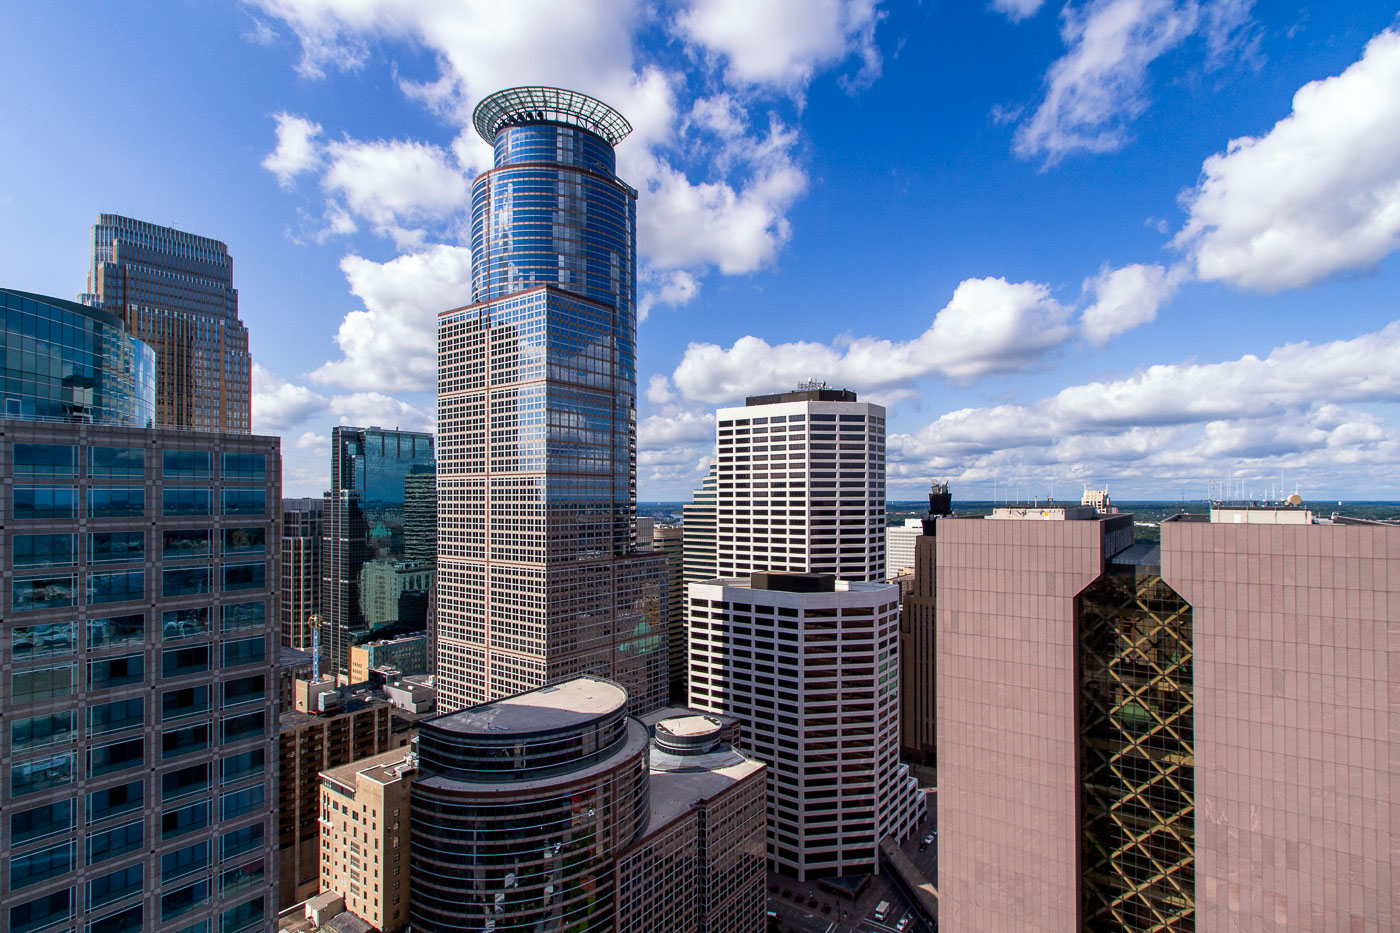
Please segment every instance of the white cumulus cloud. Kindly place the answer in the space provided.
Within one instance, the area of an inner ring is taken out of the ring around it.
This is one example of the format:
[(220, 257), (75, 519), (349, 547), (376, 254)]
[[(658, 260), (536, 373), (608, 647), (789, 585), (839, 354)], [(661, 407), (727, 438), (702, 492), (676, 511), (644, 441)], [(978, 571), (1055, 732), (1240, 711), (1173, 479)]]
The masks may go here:
[(1015, 23), (1035, 15), (1044, 4), (1044, 0), (992, 0), (991, 5), (992, 9), (1005, 15)]
[(328, 403), (327, 398), (306, 387), (290, 383), (255, 362), (252, 368), (252, 396), (251, 401), (254, 433), (275, 433), (302, 422), (324, 411)]
[(461, 211), (468, 201), (469, 188), (465, 175), (446, 151), (438, 147), (417, 142), (395, 140), (359, 141), (343, 140), (327, 145), (328, 167), (321, 183), (326, 190), (342, 197), (349, 210), (383, 230), (421, 222), (426, 219), (440, 219)]
[(380, 392), (361, 392), (336, 396), (329, 401), (329, 409), (339, 425), (374, 426), (407, 430), (431, 432), (435, 429), (435, 415), (413, 405)]
[(263, 167), (274, 174), (282, 187), (289, 188), (297, 176), (318, 167), (322, 160), (321, 145), (317, 139), (322, 133), (321, 125), (303, 117), (280, 111), (274, 117), (276, 124), (276, 147), (262, 162)]
[(1183, 196), (1189, 218), (1173, 242), (1189, 251), (1198, 278), (1269, 292), (1308, 286), (1336, 274), (1367, 269), (1400, 246), (1400, 100), (1400, 30), (1390, 29), (1371, 39), (1361, 58), (1339, 75), (1305, 84), (1294, 96), (1292, 112), (1262, 136), (1233, 139), (1226, 150), (1205, 160), (1200, 182)]
[(1159, 309), (1171, 300), (1186, 275), (1180, 266), (1168, 269), (1161, 265), (1132, 264), (1116, 269), (1106, 266), (1095, 276), (1087, 279), (1084, 285), (1085, 294), (1093, 294), (1094, 302), (1081, 313), (1081, 328), (1084, 335), (1092, 344), (1102, 346), (1115, 336), (1154, 320)]

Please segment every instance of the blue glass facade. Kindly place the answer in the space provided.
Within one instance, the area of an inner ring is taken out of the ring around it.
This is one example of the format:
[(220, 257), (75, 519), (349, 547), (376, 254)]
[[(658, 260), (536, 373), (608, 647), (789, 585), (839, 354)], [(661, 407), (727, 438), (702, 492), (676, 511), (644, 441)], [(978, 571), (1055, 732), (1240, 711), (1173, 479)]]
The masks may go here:
[(636, 393), (635, 190), (616, 177), (612, 142), (625, 135), (626, 121), (601, 102), (559, 89), (518, 88), (488, 97), (477, 110), (476, 125), (494, 146), (496, 165), (476, 179), (472, 198), (473, 304), (441, 315), (439, 323), (439, 424), (438, 647), (439, 708), (451, 710), (584, 673), (624, 683), (636, 710), (651, 709), (666, 699), (662, 558), (635, 553)]
[(0, 288), (0, 417), (45, 421), (77, 422), (142, 427), (153, 425), (155, 408), (155, 357), (153, 349), (127, 332), (121, 321), (110, 313), (65, 300)]

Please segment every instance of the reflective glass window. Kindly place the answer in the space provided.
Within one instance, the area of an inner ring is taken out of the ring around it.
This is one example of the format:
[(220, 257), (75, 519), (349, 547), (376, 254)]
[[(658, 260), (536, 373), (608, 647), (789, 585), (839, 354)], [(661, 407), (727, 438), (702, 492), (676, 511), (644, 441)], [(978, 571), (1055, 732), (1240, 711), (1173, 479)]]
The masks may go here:
[(247, 813), (263, 808), (265, 797), (265, 788), (263, 784), (258, 784), (251, 787), (222, 795), (220, 799), (220, 820), (229, 821)]
[(145, 721), (144, 710), (144, 695), (91, 706), (87, 710), (89, 735), (100, 735), (143, 726)]
[(9, 909), (9, 933), (28, 933), (57, 924), (71, 917), (73, 910), (73, 889), (69, 887), (14, 906)]
[(76, 753), (70, 751), (49, 757), (16, 762), (10, 766), (11, 797), (17, 797), (71, 783), (75, 775)]
[(86, 929), (86, 933), (140, 933), (143, 928), (143, 905), (137, 904), (132, 907), (88, 923)]
[(72, 695), (76, 685), (76, 673), (74, 664), (13, 671), (11, 675), (11, 698), (15, 705), (52, 700)]
[(208, 451), (174, 450), (164, 450), (162, 454), (162, 464), (163, 476), (168, 479), (202, 479), (212, 476), (212, 454)]
[(162, 692), (162, 722), (206, 712), (210, 709), (210, 687), (206, 684)]
[(162, 734), (162, 758), (166, 760), (205, 749), (209, 746), (209, 737), (210, 729), (208, 724), (197, 724), (185, 728), (169, 730)]
[(162, 491), (162, 514), (167, 517), (180, 516), (206, 516), (212, 513), (212, 499), (211, 490), (206, 487), (178, 487), (166, 486)]
[(87, 903), (89, 908), (101, 906), (140, 892), (143, 886), (144, 874), (144, 863), (137, 863), (92, 880), (88, 884), (88, 894)]
[(90, 651), (130, 645), (139, 645), (144, 641), (145, 631), (145, 616), (142, 612), (111, 617), (90, 618), (87, 623), (87, 645)]
[(210, 863), (210, 843), (206, 840), (162, 855), (161, 864), (161, 881), (167, 882), (207, 867)]
[(262, 629), (266, 627), (266, 603), (261, 601), (222, 606), (222, 631), (226, 633), (248, 629)]
[(100, 746), (89, 748), (87, 754), (88, 758), (87, 777), (92, 778), (142, 765), (144, 761), (144, 738), (135, 738)]
[(263, 773), (265, 765), (264, 752), (261, 748), (250, 751), (228, 756), (221, 761), (221, 780), (226, 783), (232, 783), (249, 776)]
[(264, 923), (265, 905), (263, 897), (258, 897), (248, 902), (222, 912), (220, 923), (220, 933), (243, 933), (243, 931), (259, 927)]
[(13, 566), (18, 569), (56, 566), (75, 563), (77, 559), (76, 534), (37, 534), (35, 535), (14, 535), (11, 540)]
[(77, 517), (77, 491), (75, 487), (65, 486), (23, 486), (17, 485), (13, 487), (11, 516), (16, 520), (43, 519), (61, 519)]
[(222, 686), (222, 706), (227, 707), (249, 702), (265, 699), (265, 675), (259, 674), (226, 681)]
[(209, 593), (211, 585), (211, 568), (206, 566), (166, 569), (162, 570), (162, 597), (166, 598)]
[(11, 812), (9, 819), (10, 839), (12, 846), (57, 834), (70, 831), (74, 825), (74, 802), (71, 798), (22, 810)]
[(11, 655), (15, 663), (43, 657), (71, 655), (76, 649), (76, 622), (56, 622), (14, 627), (11, 631)]
[(87, 822), (91, 825), (122, 814), (129, 813), (142, 808), (144, 795), (144, 781), (137, 780), (89, 793), (87, 799)]
[(261, 886), (264, 880), (266, 871), (265, 859), (259, 858), (222, 872), (220, 879), (220, 895), (226, 898), (231, 896), (239, 891), (255, 887)]
[(200, 645), (181, 648), (165, 649), (162, 653), (162, 677), (174, 677), (209, 670), (209, 645)]
[(200, 801), (183, 807), (164, 809), (161, 815), (161, 829), (162, 839), (169, 839), (208, 826), (209, 822), (210, 806), (208, 801)]
[(222, 471), (224, 480), (249, 480), (264, 481), (266, 477), (266, 455), (261, 453), (223, 453), (222, 458)]
[(11, 747), (14, 752), (51, 745), (66, 743), (73, 740), (76, 729), (76, 712), (71, 710), (14, 720), (11, 724)]
[(210, 884), (208, 880), (201, 880), (189, 885), (161, 895), (161, 920), (167, 922), (184, 914), (197, 907), (208, 903), (210, 898)]
[(262, 561), (253, 563), (224, 564), (222, 568), (222, 591), (234, 591), (266, 588), (266, 565)]
[(17, 475), (76, 476), (76, 460), (75, 447), (70, 445), (60, 445), (16, 443), (12, 450), (13, 473)]
[(222, 731), (221, 742), (228, 744), (256, 737), (262, 736), (266, 730), (266, 718), (263, 710), (225, 718), (222, 723)]
[(89, 475), (96, 477), (109, 477), (142, 478), (145, 473), (145, 450), (141, 448), (119, 447), (89, 447)]
[(11, 857), (9, 869), (11, 892), (71, 871), (74, 866), (74, 844), (70, 841), (58, 845)]
[(138, 683), (143, 679), (144, 657), (138, 654), (90, 661), (88, 666), (89, 688), (94, 689), (104, 689)]
[(52, 575), (40, 577), (16, 578), (12, 584), (12, 608), (15, 612), (50, 608), (75, 606), (76, 602), (76, 575)]
[(226, 859), (256, 849), (261, 848), (264, 835), (264, 824), (258, 823), (224, 834), (220, 841), (220, 860)]
[(113, 486), (111, 487), (89, 487), (88, 492), (88, 513), (90, 517), (141, 517), (145, 511), (145, 488), (137, 486)]
[(264, 554), (266, 549), (266, 526), (255, 526), (253, 527), (227, 528), (223, 529), (223, 552), (226, 556), (250, 554)]
[(229, 668), (262, 662), (266, 659), (266, 640), (260, 637), (228, 642), (224, 642), (222, 646), (222, 668)]
[(144, 560), (145, 533), (140, 531), (124, 531), (120, 532), (96, 532), (88, 535), (88, 563), (128, 562)]
[(143, 600), (145, 596), (145, 577), (144, 570), (131, 570), (102, 573), (93, 573), (88, 575), (87, 599), (89, 605)]
[(209, 785), (210, 766), (207, 762), (173, 771), (165, 772), (162, 776), (162, 800), (166, 801), (186, 796), (206, 789)]
[(203, 636), (210, 634), (210, 607), (196, 607), (186, 609), (170, 610), (162, 613), (162, 639), (167, 642), (186, 638)]
[(266, 511), (266, 490), (261, 488), (239, 489), (231, 489), (227, 488), (222, 490), (222, 511), (224, 515), (264, 515)]
[(211, 531), (207, 529), (163, 529), (162, 534), (162, 555), (164, 559), (171, 560), (210, 556), (212, 552), (211, 541)]

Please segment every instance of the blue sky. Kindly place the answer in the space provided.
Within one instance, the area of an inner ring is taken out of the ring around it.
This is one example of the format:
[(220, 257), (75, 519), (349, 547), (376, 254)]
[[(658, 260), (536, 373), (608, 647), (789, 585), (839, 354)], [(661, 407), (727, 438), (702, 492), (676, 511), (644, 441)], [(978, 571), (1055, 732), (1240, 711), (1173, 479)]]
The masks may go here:
[(1280, 483), (1316, 498), (1400, 498), (1400, 37), (1394, 5), (1366, 2), (1253, 4), (1252, 0), (975, 0), (892, 4), (873, 0), (691, 0), (677, 3), (396, 0), (178, 0), (162, 4), (11, 4), (4, 10), (0, 92), (0, 284), (70, 298), (83, 291), (90, 227), (99, 212), (119, 212), (227, 241), (255, 361), (254, 429), (284, 437), (286, 494), (317, 494), (328, 481), (328, 429), (337, 422), (431, 428), (435, 314), (470, 300), (465, 199), (490, 153), (468, 126), (475, 102), (500, 87), (534, 83), (574, 87), (618, 106), (637, 129), (619, 148), (620, 173), (640, 191), (639, 496), (687, 499), (712, 448), (714, 407), (816, 377), (890, 406), (890, 497), (917, 497), (931, 478), (951, 479), (956, 498), (987, 498), (995, 487), (1038, 495), (1106, 484), (1118, 498), (1202, 496), (1208, 481), (1231, 475), (1255, 494)]

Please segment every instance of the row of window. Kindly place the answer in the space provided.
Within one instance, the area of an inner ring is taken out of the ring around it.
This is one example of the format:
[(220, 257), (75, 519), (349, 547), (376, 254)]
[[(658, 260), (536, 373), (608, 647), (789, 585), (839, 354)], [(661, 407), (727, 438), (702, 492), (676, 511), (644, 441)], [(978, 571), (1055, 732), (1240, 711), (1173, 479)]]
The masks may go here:
[[(17, 485), (12, 488), (11, 517), (16, 520), (55, 519), (71, 519), (80, 517), (78, 488), (71, 486), (33, 486)], [(143, 517), (146, 513), (146, 489), (141, 486), (88, 487), (86, 518)], [(209, 516), (213, 514), (214, 492), (208, 487), (166, 487), (162, 491), (162, 517)], [(266, 490), (257, 488), (225, 488), (220, 491), (220, 515), (266, 515)]]
[[(13, 474), (17, 475), (46, 476), (77, 476), (77, 446), (34, 443), (16, 443), (12, 449)], [(87, 475), (94, 477), (144, 477), (146, 466), (146, 448), (88, 446)], [(209, 451), (163, 450), (161, 460), (163, 477), (182, 479), (206, 479), (212, 477), (213, 454)], [(266, 456), (262, 453), (222, 453), (221, 458), (221, 474), (226, 481), (266, 481)]]
[[(222, 556), (260, 555), (266, 553), (267, 526), (215, 529), (163, 529), (159, 532), (161, 540), (161, 557), (166, 560), (186, 559), (213, 556), (213, 541), (222, 540)], [(78, 534), (64, 534), (16, 534), (11, 539), (12, 565), (18, 569), (37, 568), (78, 563)], [(144, 561), (146, 554), (146, 535), (144, 531), (88, 532), (86, 558), (88, 564)]]
[[(79, 623), (74, 620), (12, 627), (10, 637), (11, 659), (20, 662), (46, 657), (70, 655), (76, 652)], [(143, 612), (125, 615), (90, 619), (85, 622), (88, 650), (94, 651), (144, 643), (147, 619)], [(161, 618), (160, 636), (165, 642), (209, 635), (212, 631), (213, 608), (205, 606), (163, 611)], [(261, 601), (221, 606), (221, 631), (225, 634), (264, 629), (266, 625), (266, 604)]]
[[(11, 608), (14, 612), (71, 607), (78, 605), (78, 578), (76, 573), (14, 579), (12, 586)], [(86, 605), (92, 605), (145, 599), (145, 570), (129, 570), (87, 574)], [(161, 598), (169, 598), (212, 593), (215, 576), (212, 566), (168, 568), (161, 572)], [(229, 592), (262, 589), (267, 586), (266, 563), (260, 562), (226, 564), (221, 565), (219, 592)]]
[[(15, 705), (72, 697), (77, 689), (78, 665), (70, 662), (62, 665), (15, 670), (10, 674), (10, 700)], [(92, 690), (109, 689), (142, 682), (145, 678), (144, 655), (135, 654), (87, 662), (87, 689)], [(164, 649), (161, 655), (161, 678), (180, 677), (211, 670), (212, 647), (207, 644)], [(223, 642), (221, 646), (222, 669), (226, 670), (266, 662), (265, 638), (260, 637)]]
[[(28, 933), (51, 927), (72, 918), (74, 889), (70, 887), (12, 907), (9, 911), (9, 930), (13, 933)], [(263, 924), (266, 911), (265, 897), (260, 896), (242, 904), (222, 911), (219, 917), (218, 933), (241, 933), (258, 928)], [(86, 933), (138, 933), (145, 929), (143, 904), (136, 905), (86, 924)], [(208, 883), (201, 882), (181, 890), (162, 895), (162, 923), (209, 901)], [(206, 919), (179, 929), (174, 933), (211, 933), (210, 921)], [(119, 886), (130, 883), (131, 878), (125, 877), (112, 883)], [(98, 882), (89, 882), (89, 903), (91, 907), (92, 885)], [(224, 895), (230, 893), (228, 888), (222, 888)]]

